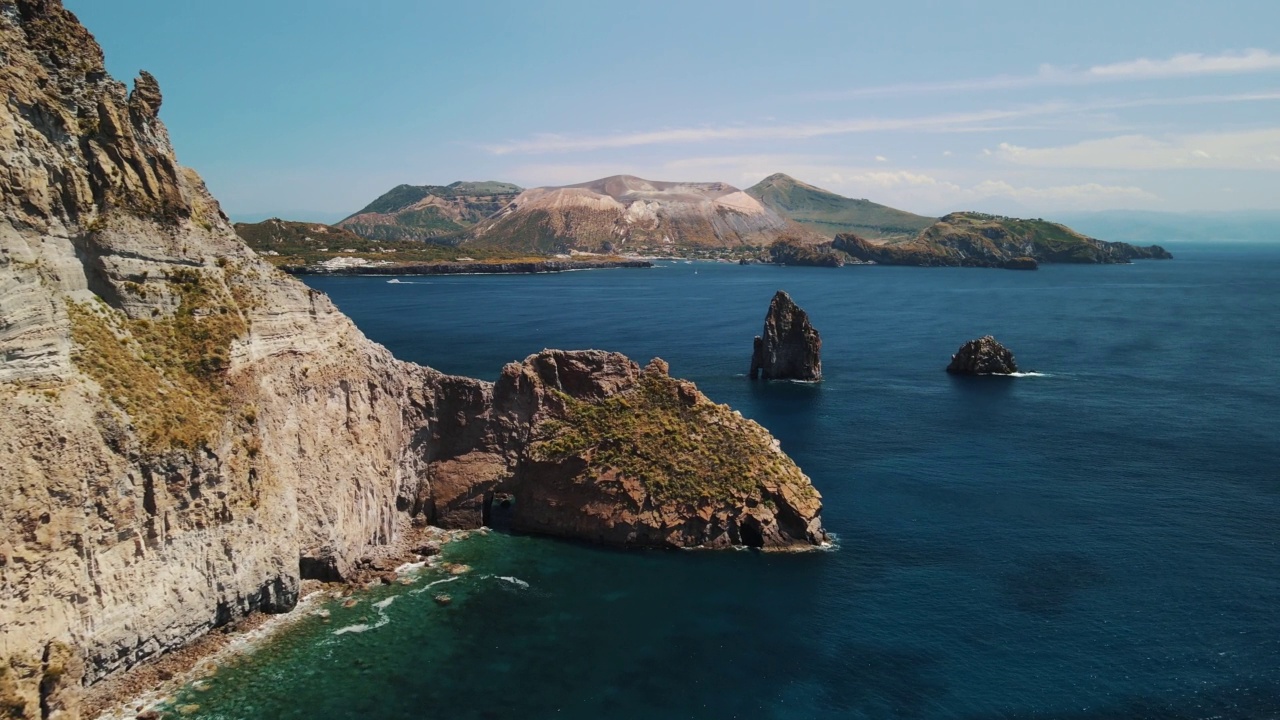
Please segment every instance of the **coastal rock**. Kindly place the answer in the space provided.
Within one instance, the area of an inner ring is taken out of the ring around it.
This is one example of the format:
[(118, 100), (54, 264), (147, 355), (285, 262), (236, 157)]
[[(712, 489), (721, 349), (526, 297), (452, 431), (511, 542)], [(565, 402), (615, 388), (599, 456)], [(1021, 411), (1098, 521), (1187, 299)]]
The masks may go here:
[(832, 249), (830, 243), (806, 243), (793, 236), (786, 236), (769, 245), (768, 251), (770, 262), (780, 265), (840, 268), (845, 264), (845, 254)]
[(1012, 353), (991, 336), (987, 335), (964, 344), (957, 352), (946, 369), (948, 373), (967, 375), (1007, 375), (1017, 372), (1018, 369)]
[(821, 341), (819, 334), (811, 325), (807, 315), (790, 297), (786, 292), (779, 290), (772, 299), (765, 321), (763, 334), (755, 338), (749, 378), (754, 379), (790, 379), (806, 381), (819, 381), (822, 375), (820, 355)]
[(1014, 270), (1034, 270), (1038, 269), (1038, 263), (1034, 258), (1024, 256), (1010, 259), (1004, 262), (1002, 268)]
[(706, 398), (692, 383), (669, 377), (667, 363), (656, 358), (644, 369), (618, 353), (545, 351), (506, 368), (494, 390), (494, 405), (502, 426), (517, 428), (530, 439), (528, 453), (491, 489), (512, 499), (512, 530), (580, 538), (608, 544), (637, 547), (724, 547), (739, 545), (774, 550), (808, 548), (826, 541), (820, 518), (821, 497), (763, 427)]
[[(603, 363), (594, 354), (544, 353), (504, 373), (497, 385), (402, 362), (364, 336), (325, 296), (263, 262), (239, 238), (197, 174), (178, 165), (159, 117), (160, 90), (149, 75), (140, 76), (132, 93), (107, 75), (99, 46), (57, 0), (0, 0), (0, 184), (0, 498), (0, 715), (41, 717), (43, 709), (74, 719), (82, 689), (253, 613), (290, 611), (304, 576), (350, 579), (362, 558), (407, 540), (415, 523), (451, 518), (468, 527), (485, 523), (485, 489), (509, 483), (518, 501), (545, 512), (523, 528), (627, 544), (610, 523), (630, 511), (645, 541), (705, 544), (700, 527), (722, 544), (821, 539), (817, 493), (762, 427), (709, 407), (694, 388), (666, 379), (690, 419), (673, 438), (694, 459), (703, 422), (729, 447), (765, 461), (749, 488), (682, 505), (643, 485), (633, 494), (610, 491), (601, 457), (629, 470), (611, 440), (560, 455), (531, 449), (588, 414), (574, 410), (634, 394), (642, 372), (623, 358)], [(654, 498), (656, 504), (614, 511), (629, 498)], [(555, 484), (575, 477), (581, 488)]]

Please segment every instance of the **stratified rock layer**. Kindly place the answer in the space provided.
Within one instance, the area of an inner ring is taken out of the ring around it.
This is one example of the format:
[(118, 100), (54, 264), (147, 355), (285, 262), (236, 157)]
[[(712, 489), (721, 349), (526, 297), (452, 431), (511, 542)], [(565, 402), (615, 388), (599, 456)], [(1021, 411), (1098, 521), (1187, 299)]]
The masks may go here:
[(819, 381), (822, 375), (820, 354), (821, 350), (821, 340), (819, 334), (811, 325), (807, 315), (790, 297), (786, 292), (780, 290), (775, 294), (766, 317), (762, 335), (755, 338), (749, 376), (753, 379), (788, 379), (806, 381)]
[(992, 336), (987, 335), (964, 344), (957, 352), (946, 369), (948, 373), (967, 375), (1006, 375), (1014, 373), (1018, 370), (1013, 354)]
[[(158, 82), (144, 72), (131, 92), (106, 74), (98, 44), (56, 0), (0, 0), (0, 307), (0, 716), (76, 718), (80, 687), (170, 650), (252, 611), (285, 612), (294, 606), (302, 577), (346, 578), (360, 559), (397, 545), (414, 522), (473, 527), (486, 521), (488, 492), (499, 487), (520, 499), (520, 527), (620, 544), (793, 546), (821, 541), (818, 495), (763, 429), (709, 403), (690, 386), (669, 380), (694, 420), (721, 426), (734, 453), (771, 461), (731, 494), (719, 491), (733, 478), (703, 465), (707, 498), (665, 494), (646, 485), (620, 492), (604, 486), (635, 468), (624, 463), (626, 439), (611, 436), (561, 454), (535, 454), (532, 449), (584, 416), (580, 409), (635, 393), (646, 375), (624, 358), (590, 353), (545, 353), (505, 371), (497, 386), (401, 362), (363, 336), (324, 296), (262, 262), (239, 239), (196, 173), (178, 165), (158, 113), (162, 98)], [(681, 418), (660, 402), (619, 421), (644, 425), (653, 417)], [(670, 453), (671, 462), (704, 457), (696, 443)]]

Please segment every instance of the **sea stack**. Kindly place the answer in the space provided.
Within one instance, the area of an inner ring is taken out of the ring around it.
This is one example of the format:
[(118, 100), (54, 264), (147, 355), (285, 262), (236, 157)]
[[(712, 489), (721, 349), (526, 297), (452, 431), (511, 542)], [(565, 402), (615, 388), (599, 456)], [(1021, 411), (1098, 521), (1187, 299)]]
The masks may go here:
[(819, 381), (822, 375), (820, 355), (821, 345), (820, 335), (812, 326), (805, 311), (795, 304), (786, 292), (780, 290), (773, 297), (765, 321), (762, 335), (755, 338), (750, 373), (751, 379), (788, 379), (806, 381)]
[(964, 344), (957, 352), (946, 369), (948, 373), (966, 375), (1009, 375), (1017, 372), (1017, 367), (1013, 354), (992, 336), (987, 335)]

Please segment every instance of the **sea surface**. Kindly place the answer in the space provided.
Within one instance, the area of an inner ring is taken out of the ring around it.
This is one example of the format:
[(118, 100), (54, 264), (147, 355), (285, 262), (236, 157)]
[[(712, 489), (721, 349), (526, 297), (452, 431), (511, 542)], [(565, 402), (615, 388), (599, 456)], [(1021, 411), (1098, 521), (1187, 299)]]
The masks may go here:
[[(643, 364), (658, 355), (715, 400), (730, 404), (769, 428), (823, 493), (825, 526), (839, 537), (837, 550), (796, 555), (733, 552), (621, 552), (554, 540), (489, 533), (448, 546), (447, 558), (474, 568), (458, 578), (428, 568), (412, 586), (371, 590), (354, 609), (331, 604), (329, 620), (311, 617), (178, 699), (202, 718), (966, 718), (1280, 718), (1280, 246), (1172, 246), (1178, 259), (1114, 266), (1045, 266), (1037, 272), (879, 267), (804, 268), (663, 262), (658, 268), (524, 276), (308, 278), (397, 357), (492, 380), (503, 365), (548, 347), (620, 350)], [(750, 382), (744, 375), (770, 299), (778, 288), (790, 292), (822, 334), (825, 381), (818, 385)], [(986, 333), (1009, 345), (1028, 378), (952, 378), (942, 370), (961, 343)], [(453, 597), (446, 607), (431, 599), (441, 591)]]

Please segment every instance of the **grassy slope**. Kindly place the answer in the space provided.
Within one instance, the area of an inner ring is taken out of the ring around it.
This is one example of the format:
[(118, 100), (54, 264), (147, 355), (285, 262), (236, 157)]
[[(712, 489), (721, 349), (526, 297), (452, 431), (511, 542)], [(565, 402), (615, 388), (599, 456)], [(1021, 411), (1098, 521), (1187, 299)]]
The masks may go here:
[(783, 174), (775, 174), (746, 190), (747, 193), (775, 211), (828, 237), (841, 233), (851, 232), (872, 239), (913, 236), (933, 224), (935, 219), (884, 206), (864, 199), (850, 199), (804, 183)]
[[(423, 186), (399, 185), (376, 199), (357, 213), (342, 220), (339, 224), (369, 239), (381, 241), (432, 239), (434, 241), (457, 242), (467, 229), (500, 209), (521, 191), (520, 186), (494, 181), (479, 182), (456, 182), (446, 186)], [(431, 196), (439, 198), (452, 206), (448, 209), (433, 207), (410, 209), (416, 204)]]

